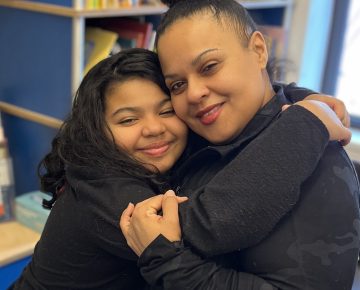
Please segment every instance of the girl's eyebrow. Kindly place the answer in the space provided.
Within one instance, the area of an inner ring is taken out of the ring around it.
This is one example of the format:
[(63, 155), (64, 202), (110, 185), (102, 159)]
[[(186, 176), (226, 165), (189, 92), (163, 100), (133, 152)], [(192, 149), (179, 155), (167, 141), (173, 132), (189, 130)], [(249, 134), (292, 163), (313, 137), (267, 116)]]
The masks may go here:
[[(112, 116), (114, 116), (118, 114), (123, 112), (127, 112), (134, 113), (142, 111), (144, 109), (141, 107), (135, 106), (133, 107), (122, 107), (118, 109), (112, 113)], [(160, 108), (167, 103), (169, 103), (171, 102), (170, 98), (165, 98), (159, 102), (157, 106), (159, 108)]]
[[(211, 48), (202, 52), (192, 60), (191, 64), (192, 66), (196, 66), (201, 60), (201, 59), (209, 53), (220, 50), (217, 48)], [(176, 74), (167, 74), (163, 76), (165, 77), (163, 78), (168, 79), (173, 79), (177, 78), (178, 75)]]
[(141, 109), (138, 107), (123, 107), (118, 109), (112, 113), (112, 116), (114, 116), (120, 113), (125, 112), (129, 112), (134, 113), (139, 111)]

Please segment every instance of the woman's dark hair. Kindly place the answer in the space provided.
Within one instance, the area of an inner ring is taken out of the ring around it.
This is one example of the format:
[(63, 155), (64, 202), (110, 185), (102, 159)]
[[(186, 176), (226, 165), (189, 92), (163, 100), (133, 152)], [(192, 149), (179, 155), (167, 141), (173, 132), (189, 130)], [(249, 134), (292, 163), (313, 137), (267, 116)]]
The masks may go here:
[[(245, 8), (237, 2), (233, 0), (168, 0), (170, 1), (160, 0), (170, 8), (168, 10), (164, 15), (157, 29), (157, 33), (155, 43), (156, 47), (157, 47), (159, 39), (172, 24), (181, 19), (185, 19), (197, 14), (206, 13), (212, 13), (214, 17), (218, 22), (219, 24), (233, 29), (238, 35), (244, 46), (248, 44), (252, 34), (258, 29), (254, 21)], [(274, 61), (268, 62), (267, 70), (271, 82), (273, 81)]]
[(53, 197), (51, 201), (44, 201), (44, 207), (51, 207), (66, 183), (65, 171), (68, 166), (75, 166), (81, 168), (84, 172), (96, 170), (99, 174), (116, 176), (121, 172), (144, 180), (153, 186), (158, 183), (157, 174), (147, 169), (140, 163), (127, 154), (116, 145), (114, 138), (105, 120), (105, 109), (107, 92), (114, 85), (132, 79), (147, 79), (158, 85), (168, 96), (169, 93), (162, 76), (160, 65), (156, 53), (143, 49), (130, 49), (121, 52), (100, 62), (90, 70), (81, 83), (74, 99), (71, 113), (63, 124), (52, 142), (52, 149), (39, 164), (38, 173), (41, 183), (41, 191), (52, 193)]

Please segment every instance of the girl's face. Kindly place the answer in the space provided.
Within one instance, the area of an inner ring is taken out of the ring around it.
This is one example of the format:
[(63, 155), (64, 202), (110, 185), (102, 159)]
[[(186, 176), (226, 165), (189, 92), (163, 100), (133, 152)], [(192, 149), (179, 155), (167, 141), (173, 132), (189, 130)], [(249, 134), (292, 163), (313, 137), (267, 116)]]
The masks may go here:
[(117, 145), (119, 146), (136, 159), (142, 162), (153, 165), (161, 172), (165, 172), (171, 168), (182, 153), (186, 145), (187, 139), (187, 127), (175, 114), (170, 99), (157, 85), (150, 81), (145, 79), (133, 79), (115, 85), (107, 95), (106, 102), (105, 118), (115, 139)]
[(226, 28), (227, 24), (219, 24), (211, 15), (199, 14), (192, 17), (178, 20), (168, 28), (160, 38), (158, 44), (158, 52), (166, 83), (171, 92), (172, 103), (177, 114), (191, 129), (212, 143), (219, 144), (228, 142), (240, 134), (244, 128), (262, 106), (274, 95), (266, 73), (267, 53), (265, 42), (261, 34), (256, 31), (252, 36), (247, 48), (243, 46), (239, 37), (231, 28)]

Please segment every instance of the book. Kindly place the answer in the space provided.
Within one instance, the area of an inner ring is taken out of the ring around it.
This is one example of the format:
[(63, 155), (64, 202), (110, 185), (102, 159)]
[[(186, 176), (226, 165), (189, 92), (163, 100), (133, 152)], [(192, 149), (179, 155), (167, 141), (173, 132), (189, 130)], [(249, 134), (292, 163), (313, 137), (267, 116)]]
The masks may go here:
[(156, 50), (155, 47), (156, 34), (156, 30), (153, 30), (151, 34), (151, 35), (148, 47), (149, 50), (154, 51)]
[(137, 47), (138, 48), (142, 47), (143, 43), (143, 33), (133, 31), (129, 30), (121, 30), (123, 31), (118, 31), (118, 37), (117, 41), (121, 46), (123, 48), (133, 48)]
[(273, 58), (279, 59), (279, 60), (284, 58), (285, 51), (286, 33), (285, 29), (283, 27), (270, 25), (259, 25), (258, 27), (259, 31), (263, 33), (269, 49), (269, 56)]
[(267, 44), (269, 57), (269, 62), (271, 65), (274, 79), (279, 81), (283, 81), (285, 77), (285, 73), (290, 67), (290, 62), (286, 58), (286, 39), (287, 35), (286, 30), (282, 27), (279, 26), (265, 25), (258, 26), (259, 31), (263, 33), (265, 40)]
[(109, 56), (112, 49), (115, 44), (118, 37), (117, 33), (103, 29), (95, 27), (87, 27), (85, 33), (85, 57), (86, 65), (85, 63), (84, 75), (95, 65), (100, 61), (104, 59)]
[(7, 142), (3, 130), (0, 123), (0, 222), (8, 220), (13, 218), (13, 203), (15, 196), (15, 190), (14, 185), (12, 161), (10, 157)]
[(133, 48), (137, 47), (138, 41), (139, 40), (131, 37), (122, 36), (124, 37), (119, 37), (117, 41), (120, 47), (120, 51), (124, 49)]
[(15, 217), (18, 222), (39, 233), (41, 233), (44, 227), (49, 214), (50, 210), (42, 208), (42, 201), (44, 198), (49, 200), (49, 196), (39, 191), (34, 191), (19, 196), (15, 198)]
[(148, 49), (150, 42), (153, 30), (153, 24), (150, 22), (141, 22), (134, 19), (124, 18), (103, 18), (96, 21), (96, 25), (104, 29), (112, 31), (117, 33), (120, 37), (124, 37), (124, 35), (131, 35), (137, 39), (137, 47), (144, 48)]

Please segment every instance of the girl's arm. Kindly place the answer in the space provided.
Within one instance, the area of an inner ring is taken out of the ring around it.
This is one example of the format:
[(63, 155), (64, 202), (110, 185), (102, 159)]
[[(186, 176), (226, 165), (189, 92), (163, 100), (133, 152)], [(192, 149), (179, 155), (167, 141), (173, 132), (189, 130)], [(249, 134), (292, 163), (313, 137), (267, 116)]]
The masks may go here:
[(331, 108), (332, 108), (342, 122), (345, 127), (350, 128), (350, 116), (345, 106), (344, 102), (332, 96), (317, 93), (313, 91), (306, 88), (296, 86), (295, 82), (286, 85), (284, 84), (275, 84), (278, 86), (283, 86), (284, 93), (288, 100), (294, 103), (303, 100), (315, 100), (320, 101), (326, 104)]
[(329, 134), (324, 124), (328, 127), (332, 139), (341, 139), (345, 136), (337, 135), (333, 133), (340, 132), (350, 133), (341, 124), (332, 111), (326, 106), (319, 106), (315, 103), (309, 103), (307, 108), (313, 110), (322, 120), (300, 106), (292, 106), (283, 113), (281, 117), (254, 140), (205, 186), (199, 190), (191, 193), (191, 198), (185, 203), (180, 206), (180, 215), (184, 240), (201, 253), (208, 256), (229, 252), (254, 245), (267, 235), (284, 215), (292, 209), (299, 197), (301, 185), (312, 173), (329, 140)]
[[(286, 217), (277, 230), (270, 234), (268, 239), (260, 244), (257, 251), (262, 255), (254, 255), (255, 249), (249, 251), (247, 263), (254, 264), (245, 266), (249, 271), (256, 269), (258, 274), (247, 273), (235, 270), (236, 265), (243, 262), (242, 257), (235, 252), (224, 256), (227, 261), (227, 267), (196, 254), (180, 241), (180, 228), (177, 209), (178, 201), (167, 193), (161, 202), (163, 217), (155, 214), (144, 219), (138, 217), (144, 216), (144, 210), (152, 206), (157, 209), (157, 203), (149, 203), (135, 209), (129, 207), (123, 214), (120, 225), (130, 245), (140, 257), (138, 264), (143, 276), (149, 284), (166, 289), (266, 289), (305, 289), (310, 280), (314, 289), (327, 289), (335, 283), (341, 288), (347, 288), (352, 282), (358, 256), (359, 242), (359, 219), (358, 200), (359, 188), (358, 181), (350, 160), (338, 144), (332, 143), (327, 149), (311, 181), (305, 183), (302, 189), (304, 196), (299, 207)], [(133, 247), (133, 241), (139, 240), (150, 227), (153, 232), (146, 249)], [(124, 221), (132, 216), (130, 226)], [(277, 256), (279, 260), (272, 262)], [(311, 226), (307, 223), (312, 220)], [(310, 259), (303, 259), (310, 256)]]
[[(312, 113), (300, 106), (292, 106), (281, 114), (280, 118), (272, 124), (260, 135), (254, 140), (206, 185), (201, 189), (191, 193), (189, 200), (180, 206), (179, 210), (183, 236), (184, 240), (197, 251), (206, 256), (211, 256), (244, 248), (254, 245), (267, 236), (283, 216), (291, 210), (298, 201), (301, 185), (311, 174), (315, 168), (329, 140), (329, 134), (323, 122)], [(351, 133), (348, 129), (344, 129), (335, 114), (326, 106), (320, 108), (315, 105), (317, 115), (321, 112), (321, 118), (329, 116), (325, 123), (330, 129), (332, 139), (342, 139), (341, 135), (337, 135), (332, 132), (344, 132), (344, 136)], [(330, 127), (331, 121), (336, 126)], [(324, 115), (322, 110), (327, 110)]]

